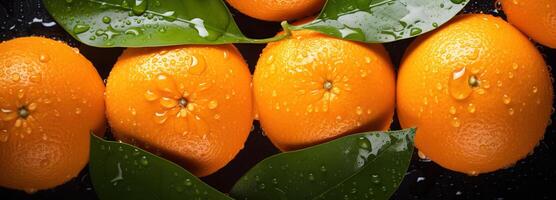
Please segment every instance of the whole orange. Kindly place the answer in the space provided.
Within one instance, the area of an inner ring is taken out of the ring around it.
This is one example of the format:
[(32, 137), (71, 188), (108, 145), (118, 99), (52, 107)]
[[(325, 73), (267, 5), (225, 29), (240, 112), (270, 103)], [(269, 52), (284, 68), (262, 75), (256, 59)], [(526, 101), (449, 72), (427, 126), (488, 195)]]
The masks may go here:
[(499, 0), (507, 17), (509, 22), (538, 42), (552, 48), (556, 48), (556, 1), (552, 0)]
[(407, 51), (399, 72), (397, 96), (398, 114), (402, 127), (417, 127), (415, 142), (420, 152), (445, 168), (473, 175), (492, 171), (510, 166), (530, 153), (542, 137), (549, 120), (553, 95), (553, 90), (548, 70), (542, 56), (531, 42), (516, 29), (501, 19), (488, 15), (475, 14), (459, 16), (437, 30), (417, 39)]
[(49, 189), (64, 183), (78, 174), (88, 161), (90, 131), (93, 130), (100, 135), (104, 134), (104, 86), (102, 80), (91, 63), (76, 50), (61, 42), (39, 37), (25, 37), (11, 40), (0, 44), (0, 92), (0, 168), (0, 186), (32, 192), (43, 189)]
[(313, 31), (294, 31), (291, 38), (269, 44), (264, 50), (257, 64), (253, 80), (255, 99), (261, 125), (266, 134), (275, 146), (284, 151), (299, 149), (320, 143), (352, 133), (373, 130), (388, 130), (393, 117), (395, 101), (395, 75), (388, 55), (383, 46), (376, 44), (371, 45), (353, 42), (330, 37)]
[(272, 21), (281, 21), (288, 20), (297, 19), (313, 15), (320, 10), (324, 6), (325, 0), (226, 0), (229, 4), (241, 12), (251, 17), (256, 18), (261, 20)]
[(242, 149), (251, 127), (253, 118), (252, 109), (251, 77), (248, 68), (241, 55), (233, 45), (221, 45), (217, 46), (180, 46), (172, 47), (127, 49), (118, 60), (108, 78), (106, 97), (108, 119), (116, 138), (139, 146), (177, 162), (198, 176), (206, 176), (225, 166)]

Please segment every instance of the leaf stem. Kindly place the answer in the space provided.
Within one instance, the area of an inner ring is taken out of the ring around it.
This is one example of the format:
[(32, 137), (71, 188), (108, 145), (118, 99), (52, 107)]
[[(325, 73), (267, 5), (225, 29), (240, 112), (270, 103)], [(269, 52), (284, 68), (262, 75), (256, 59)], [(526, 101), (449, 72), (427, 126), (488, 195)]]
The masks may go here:
[(275, 36), (270, 38), (260, 39), (249, 39), (249, 43), (261, 44), (266, 43), (279, 41), (286, 38), (290, 37), (292, 34), (291, 30), (292, 30), (293, 27), (286, 21), (282, 21), (281, 24), (282, 27), (285, 33), (286, 34), (278, 34)]

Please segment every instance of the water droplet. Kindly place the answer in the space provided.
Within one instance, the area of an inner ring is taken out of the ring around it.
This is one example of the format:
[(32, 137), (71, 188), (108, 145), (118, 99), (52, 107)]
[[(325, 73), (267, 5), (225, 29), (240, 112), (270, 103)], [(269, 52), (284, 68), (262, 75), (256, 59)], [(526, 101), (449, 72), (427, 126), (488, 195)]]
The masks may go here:
[(534, 86), (532, 91), (533, 93), (537, 93), (538, 92), (538, 88), (535, 86)]
[(453, 106), (451, 106), (449, 110), (449, 113), (453, 115), (455, 115), (457, 113), (457, 109)]
[(470, 103), (469, 105), (468, 103), (467, 111), (470, 113), (475, 113), (476, 112), (476, 108), (474, 104)]
[(205, 59), (203, 56), (191, 56), (191, 61), (189, 71), (190, 74), (196, 75), (200, 75), (206, 71), (207, 67)]
[(263, 183), (262, 183), (258, 185), (258, 187), (260, 190), (264, 190), (266, 187), (267, 186)]
[(509, 105), (511, 102), (511, 97), (510, 97), (506, 94), (504, 94), (503, 97), (503, 103), (507, 105)]
[(509, 116), (510, 115), (514, 115), (515, 111), (513, 108), (509, 108), (508, 111)]
[(457, 128), (461, 126), (461, 123), (458, 117), (454, 117), (451, 122), (452, 126)]
[(142, 15), (147, 9), (148, 1), (146, 0), (135, 0), (135, 3), (133, 7), (132, 8), (132, 12), (136, 15)]
[(355, 111), (357, 115), (362, 115), (363, 113), (363, 109), (359, 106), (358, 105)]
[(370, 64), (372, 62), (372, 58), (368, 57), (365, 57), (365, 63)]
[(89, 30), (90, 28), (90, 26), (85, 24), (76, 24), (73, 28), (74, 35), (75, 34), (80, 34), (85, 32)]
[(371, 148), (371, 144), (370, 141), (366, 138), (365, 137), (361, 137), (359, 138), (358, 139), (358, 144), (361, 149), (369, 150), (370, 152)]
[(49, 61), (49, 57), (47, 55), (43, 54), (42, 53), (39, 57), (39, 61), (45, 63)]
[(154, 118), (155, 120), (158, 124), (162, 124), (166, 122), (167, 118), (167, 112), (157, 112), (154, 114)]
[(410, 31), (410, 35), (412, 36), (415, 36), (421, 33), (422, 33), (422, 29), (418, 28), (414, 27), (416, 28), (412, 28)]
[(147, 156), (142, 156), (140, 160), (140, 164), (144, 165), (145, 166), (149, 164), (149, 162), (147, 158), (145, 157)]
[(147, 90), (144, 96), (146, 97), (144, 98), (148, 101), (154, 101), (159, 98), (157, 94), (156, 94), (152, 91), (151, 90)]
[(80, 113), (81, 115), (82, 110), (80, 108), (76, 108), (75, 110), (75, 114), (79, 115)]
[(515, 70), (516, 70), (520, 67), (519, 66), (517, 63), (513, 63), (512, 65), (512, 69)]
[(106, 24), (109, 24), (111, 22), (111, 18), (107, 16), (105, 16), (102, 18), (102, 22)]
[(308, 180), (310, 181), (314, 181), (315, 179), (314, 175), (311, 173), (309, 173), (308, 176)]
[(375, 184), (379, 184), (381, 182), (380, 179), (379, 175), (375, 174), (372, 174), (370, 180), (371, 182)]
[(163, 96), (160, 100), (160, 103), (163, 107), (168, 108), (173, 108), (177, 106), (178, 105), (178, 101), (172, 98), (164, 97)]
[(190, 179), (185, 179), (184, 184), (184, 185), (188, 187), (193, 185), (192, 184), (192, 183)]
[(470, 77), (465, 67), (462, 68), (454, 71), (450, 80), (449, 85), (449, 91), (452, 97), (456, 99), (457, 100), (463, 100), (470, 96), (473, 90), (472, 89), (470, 83)]
[(218, 106), (218, 102), (215, 100), (213, 100), (209, 102), (208, 107), (208, 108), (212, 110), (217, 108)]

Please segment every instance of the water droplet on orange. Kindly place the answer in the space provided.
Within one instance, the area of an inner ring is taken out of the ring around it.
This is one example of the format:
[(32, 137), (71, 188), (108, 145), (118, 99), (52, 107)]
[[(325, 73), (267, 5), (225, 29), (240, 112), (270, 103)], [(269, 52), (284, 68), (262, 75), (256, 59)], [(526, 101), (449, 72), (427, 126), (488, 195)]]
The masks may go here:
[(206, 62), (203, 56), (191, 56), (191, 61), (189, 71), (190, 74), (196, 75), (200, 75), (206, 71), (207, 67), (207, 66)]
[(148, 89), (144, 95), (146, 100), (149, 101), (154, 101), (159, 98), (157, 94), (150, 90), (149, 91)]
[(463, 100), (469, 97), (473, 91), (469, 83), (469, 75), (464, 66), (463, 68), (459, 69), (453, 71), (452, 76), (449, 83), (449, 91), (452, 97), (457, 100)]
[(177, 106), (178, 105), (178, 101), (172, 98), (164, 97), (163, 96), (160, 100), (160, 104), (165, 108), (173, 108)]
[(503, 103), (507, 105), (509, 105), (511, 102), (511, 97), (510, 97), (506, 94), (504, 94), (503, 97)]
[(159, 124), (162, 124), (166, 122), (167, 118), (167, 112), (156, 112), (154, 115), (155, 122)]
[(208, 107), (208, 108), (212, 110), (212, 109), (216, 109), (218, 106), (218, 102), (215, 100), (213, 100), (209, 102)]
[(458, 117), (454, 117), (451, 122), (452, 126), (457, 128), (461, 126), (461, 123)]
[(470, 113), (475, 113), (476, 112), (476, 108), (474, 104), (470, 103), (469, 105), (468, 103), (467, 111)]

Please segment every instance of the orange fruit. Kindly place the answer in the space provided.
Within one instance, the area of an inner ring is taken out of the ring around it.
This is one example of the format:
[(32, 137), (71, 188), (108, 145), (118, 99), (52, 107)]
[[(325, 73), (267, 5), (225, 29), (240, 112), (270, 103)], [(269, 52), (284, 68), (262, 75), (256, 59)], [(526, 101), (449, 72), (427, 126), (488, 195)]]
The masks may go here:
[(397, 99), (398, 113), (402, 127), (417, 127), (416, 146), (421, 153), (445, 168), (473, 175), (494, 171), (498, 169), (510, 166), (530, 153), (542, 137), (550, 117), (553, 93), (549, 72), (541, 55), (532, 43), (516, 29), (501, 19), (488, 15), (475, 14), (459, 16), (437, 30), (417, 39), (407, 51), (398, 75)]
[(507, 17), (509, 22), (526, 34), (538, 42), (552, 48), (556, 48), (556, 1), (552, 0), (537, 0), (533, 1), (529, 0), (501, 0), (500, 2)]
[(61, 42), (39, 37), (23, 37), (0, 43), (0, 145), (0, 186), (32, 192), (43, 189), (48, 189), (62, 184), (76, 176), (89, 160), (89, 147), (90, 131), (93, 130), (100, 135), (104, 134), (104, 85), (101, 78), (92, 64), (76, 50)]
[(288, 20), (297, 19), (305, 17), (312, 15), (321, 10), (325, 3), (325, 0), (227, 0), (228, 3), (236, 9), (245, 14), (251, 17), (262, 20), (271, 21), (281, 21)]
[(110, 74), (107, 83), (106, 99), (108, 120), (117, 139), (137, 145), (167, 158), (182, 165), (197, 176), (206, 176), (225, 166), (242, 148), (251, 128), (253, 119), (252, 106), (251, 75), (246, 64), (234, 45), (220, 45), (218, 46), (180, 46), (172, 47), (127, 49), (118, 60)]
[(275, 146), (284, 151), (299, 149), (320, 143), (352, 133), (373, 130), (388, 130), (392, 120), (395, 102), (395, 75), (389, 56), (383, 46), (378, 44), (365, 44), (333, 38), (313, 31), (294, 31), (291, 38), (269, 44), (264, 50), (257, 64), (253, 80), (255, 100), (260, 122), (264, 131)]

